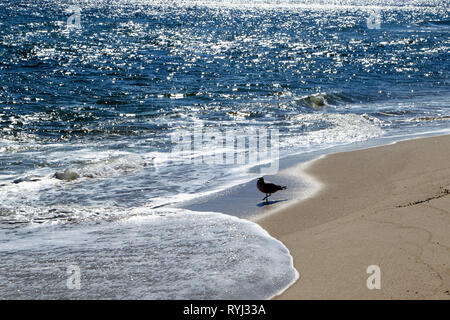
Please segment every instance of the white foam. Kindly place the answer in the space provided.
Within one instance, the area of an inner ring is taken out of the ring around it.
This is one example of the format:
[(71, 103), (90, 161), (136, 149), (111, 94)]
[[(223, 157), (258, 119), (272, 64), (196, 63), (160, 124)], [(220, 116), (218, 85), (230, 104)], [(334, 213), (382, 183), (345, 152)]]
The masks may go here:
[[(53, 227), (33, 229), (27, 228), (1, 236), (0, 249), (0, 268), (8, 273), (11, 286), (8, 290), (0, 290), (0, 298), (12, 298), (20, 290), (20, 297), (57, 298), (174, 299), (267, 299), (279, 293), (296, 281), (298, 276), (287, 248), (256, 224), (249, 221), (214, 212), (200, 213), (178, 209), (164, 209), (148, 216), (139, 215), (112, 223), (95, 225), (78, 225), (72, 228)], [(79, 265), (82, 276), (82, 290), (66, 290), (64, 282), (54, 276), (65, 271), (68, 265)], [(33, 272), (32, 278), (22, 276)]]
[[(291, 123), (292, 127), (298, 126), (302, 126), (306, 128), (305, 132), (301, 134), (282, 137), (280, 143), (282, 150), (292, 153), (310, 151), (316, 149), (321, 149), (338, 145), (347, 144), (364, 141), (381, 136), (385, 132), (381, 128), (382, 122), (375, 118), (370, 118), (366, 115), (346, 114), (315, 113), (311, 114), (300, 114), (291, 118)], [(314, 130), (308, 130), (309, 125), (313, 127), (322, 122), (327, 124), (326, 129)]]

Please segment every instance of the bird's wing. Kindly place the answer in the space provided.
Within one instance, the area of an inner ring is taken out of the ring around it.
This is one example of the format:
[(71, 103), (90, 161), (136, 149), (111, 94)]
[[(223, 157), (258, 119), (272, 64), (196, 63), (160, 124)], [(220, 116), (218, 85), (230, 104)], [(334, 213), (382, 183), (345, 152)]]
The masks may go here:
[(277, 191), (282, 189), (282, 187), (278, 185), (271, 183), (267, 183), (266, 186), (266, 191), (267, 189), (269, 193)]

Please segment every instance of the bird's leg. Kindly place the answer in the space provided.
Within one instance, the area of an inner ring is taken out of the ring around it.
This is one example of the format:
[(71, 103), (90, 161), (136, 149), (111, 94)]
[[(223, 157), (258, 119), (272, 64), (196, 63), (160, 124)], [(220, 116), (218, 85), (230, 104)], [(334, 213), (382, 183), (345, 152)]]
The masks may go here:
[(267, 203), (267, 199), (269, 195), (267, 193), (266, 195), (262, 200), (264, 201), (265, 199)]
[(266, 203), (268, 203), (268, 197), (272, 194), (266, 194), (265, 200), (266, 198)]

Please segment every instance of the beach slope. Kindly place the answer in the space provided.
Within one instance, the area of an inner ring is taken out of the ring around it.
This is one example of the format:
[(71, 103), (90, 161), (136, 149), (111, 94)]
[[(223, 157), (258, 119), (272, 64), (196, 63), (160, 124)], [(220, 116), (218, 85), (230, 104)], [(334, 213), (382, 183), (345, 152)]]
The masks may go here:
[[(312, 197), (293, 204), (257, 221), (264, 228), (288, 247), (294, 259), (294, 264), (300, 274), (300, 279), (277, 298), (282, 299), (450, 299), (450, 135), (397, 142), (391, 145), (330, 155), (310, 163), (306, 169), (296, 168), (314, 177), (322, 183), (322, 188)], [(366, 272), (370, 265), (380, 266), (381, 289), (367, 289), (367, 279), (372, 275)]]

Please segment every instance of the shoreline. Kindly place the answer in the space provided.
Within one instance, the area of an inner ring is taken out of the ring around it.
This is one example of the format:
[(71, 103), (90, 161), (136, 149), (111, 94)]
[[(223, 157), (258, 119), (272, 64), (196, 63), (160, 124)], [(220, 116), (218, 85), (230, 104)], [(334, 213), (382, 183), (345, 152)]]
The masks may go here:
[[(448, 191), (450, 187), (450, 134), (405, 140), (382, 146), (330, 154), (315, 160), (295, 166), (295, 175), (306, 174), (322, 184), (311, 196), (275, 209), (254, 220), (273, 237), (281, 241), (290, 252), (301, 278), (274, 299), (427, 299), (431, 298), (450, 299), (450, 235), (450, 215), (446, 210), (450, 205)], [(372, 265), (379, 265), (382, 277), (380, 290), (369, 290), (365, 284), (369, 275), (365, 270)]]
[[(283, 155), (279, 160), (279, 172), (273, 175), (264, 176), (270, 181), (289, 186), (283, 193), (277, 193), (274, 198), (277, 203), (265, 207), (260, 200), (261, 194), (254, 186), (259, 175), (255, 175), (255, 177), (229, 183), (226, 187), (218, 190), (206, 191), (201, 195), (188, 200), (183, 200), (161, 205), (176, 208), (182, 208), (195, 211), (206, 212), (214, 211), (246, 219), (255, 222), (297, 202), (312, 197), (320, 188), (320, 183), (314, 176), (307, 174), (306, 170), (298, 169), (298, 166), (307, 166), (318, 160), (331, 154), (363, 150), (394, 144), (399, 142), (445, 135), (450, 134), (450, 130), (437, 130), (433, 131), (423, 131), (412, 134), (392, 135), (384, 135), (378, 138), (345, 144), (341, 144), (309, 150), (305, 152)], [(294, 168), (295, 174), (291, 173)]]

